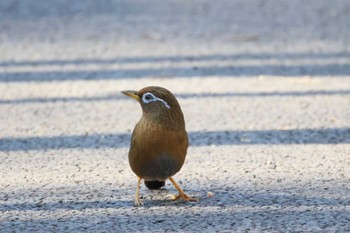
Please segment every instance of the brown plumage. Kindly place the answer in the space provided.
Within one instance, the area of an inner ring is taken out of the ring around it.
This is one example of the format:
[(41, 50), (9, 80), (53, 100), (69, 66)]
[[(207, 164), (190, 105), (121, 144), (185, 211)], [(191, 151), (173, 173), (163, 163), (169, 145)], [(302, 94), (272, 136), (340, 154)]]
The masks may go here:
[(184, 117), (178, 102), (173, 94), (165, 88), (152, 86), (144, 88), (139, 91), (122, 91), (122, 93), (137, 100), (141, 105), (143, 113), (141, 118), (136, 125), (132, 135), (129, 153), (129, 162), (132, 170), (138, 177), (138, 183), (134, 200), (136, 205), (139, 206), (143, 204), (139, 197), (139, 189), (142, 178), (148, 188), (159, 188), (165, 184), (165, 180), (169, 179), (180, 193), (176, 196), (171, 196), (173, 200), (181, 198), (187, 201), (197, 201), (197, 199), (191, 197), (186, 194), (182, 190), (172, 177), (179, 171), (184, 163), (189, 143), (185, 125)]

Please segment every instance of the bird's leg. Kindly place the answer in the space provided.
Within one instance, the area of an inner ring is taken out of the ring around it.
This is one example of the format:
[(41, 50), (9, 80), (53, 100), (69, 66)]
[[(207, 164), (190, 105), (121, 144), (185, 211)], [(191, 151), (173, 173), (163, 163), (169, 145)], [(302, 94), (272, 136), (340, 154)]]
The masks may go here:
[(198, 200), (197, 198), (189, 197), (191, 196), (187, 195), (175, 181), (172, 177), (167, 178), (169, 179), (178, 191), (180, 193), (177, 195), (168, 195), (172, 200), (176, 200), (180, 198), (181, 198), (186, 201), (190, 201), (197, 202)]
[(138, 177), (138, 181), (136, 190), (134, 198), (134, 202), (136, 206), (142, 206), (143, 204), (143, 203), (140, 199), (140, 187), (142, 178), (140, 177)]

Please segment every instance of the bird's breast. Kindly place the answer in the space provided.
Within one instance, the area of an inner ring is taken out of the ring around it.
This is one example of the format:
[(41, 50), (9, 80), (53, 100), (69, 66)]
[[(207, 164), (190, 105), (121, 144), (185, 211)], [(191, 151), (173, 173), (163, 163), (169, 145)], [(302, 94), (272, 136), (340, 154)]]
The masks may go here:
[(132, 169), (136, 175), (146, 180), (164, 180), (178, 172), (181, 168), (184, 162), (186, 156), (188, 145), (188, 137), (185, 130), (180, 130), (168, 129), (159, 125), (145, 124), (141, 121), (136, 126), (132, 136), (129, 154), (129, 162)]

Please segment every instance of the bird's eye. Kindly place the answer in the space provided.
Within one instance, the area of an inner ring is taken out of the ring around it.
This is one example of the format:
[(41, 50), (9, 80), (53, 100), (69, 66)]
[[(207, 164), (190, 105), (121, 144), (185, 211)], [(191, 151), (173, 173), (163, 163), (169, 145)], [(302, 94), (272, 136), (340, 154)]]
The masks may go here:
[(151, 95), (146, 95), (145, 98), (145, 100), (151, 100), (152, 99)]
[(143, 99), (142, 97), (144, 103), (148, 103), (154, 101), (155, 97), (154, 95), (150, 93), (147, 93), (143, 95)]

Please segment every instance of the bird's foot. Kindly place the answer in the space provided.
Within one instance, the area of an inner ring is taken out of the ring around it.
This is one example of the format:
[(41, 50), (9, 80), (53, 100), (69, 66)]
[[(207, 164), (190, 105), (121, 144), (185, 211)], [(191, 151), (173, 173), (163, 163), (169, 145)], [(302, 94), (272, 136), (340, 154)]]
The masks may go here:
[(141, 201), (139, 196), (135, 196), (134, 198), (134, 202), (135, 206), (139, 207), (142, 206), (143, 206), (143, 202)]
[(184, 201), (197, 202), (198, 202), (198, 199), (193, 197), (191, 197), (185, 193), (180, 193), (177, 195), (167, 195), (167, 199), (168, 198), (173, 201), (180, 199), (180, 198), (184, 200)]

